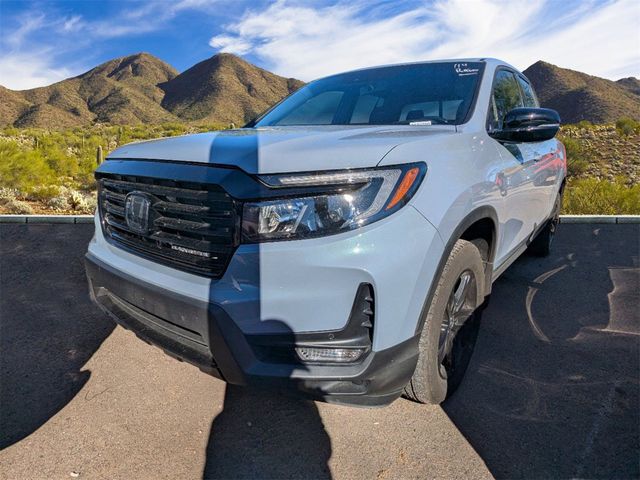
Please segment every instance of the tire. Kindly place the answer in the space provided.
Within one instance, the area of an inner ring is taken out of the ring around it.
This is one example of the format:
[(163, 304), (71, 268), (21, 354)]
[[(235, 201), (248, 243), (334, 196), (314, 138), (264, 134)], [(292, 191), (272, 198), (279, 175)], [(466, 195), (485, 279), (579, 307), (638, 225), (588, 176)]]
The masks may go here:
[[(473, 243), (463, 240), (458, 240), (451, 251), (437, 284), (431, 303), (427, 309), (419, 342), (419, 356), (416, 368), (412, 378), (405, 388), (403, 396), (420, 403), (439, 404), (454, 392), (460, 383), (469, 363), (477, 337), (480, 317), (479, 307), (484, 300), (484, 275), (482, 258), (478, 249)], [(458, 319), (453, 324), (462, 324), (449, 344), (447, 333), (450, 325), (450, 318)], [(462, 295), (460, 314), (449, 315), (455, 308), (456, 293)], [(449, 354), (445, 351), (450, 347)]]
[(528, 247), (528, 253), (534, 256), (541, 257), (546, 257), (550, 254), (553, 241), (559, 222), (559, 217), (562, 206), (563, 194), (561, 190), (557, 195), (552, 216), (547, 222), (545, 226), (538, 234)]

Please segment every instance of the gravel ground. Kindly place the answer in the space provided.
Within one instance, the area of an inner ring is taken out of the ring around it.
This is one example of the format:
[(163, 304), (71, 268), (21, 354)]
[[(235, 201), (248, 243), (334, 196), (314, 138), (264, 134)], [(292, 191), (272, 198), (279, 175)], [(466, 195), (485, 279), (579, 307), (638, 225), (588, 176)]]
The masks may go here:
[(476, 352), (460, 391), (443, 406), (421, 406), (402, 399), (383, 409), (359, 409), (322, 404), (266, 392), (231, 387), (165, 355), (113, 324), (89, 303), (81, 260), (94, 226), (90, 225), (0, 225), (0, 449), (0, 478), (337, 478), (636, 478), (640, 476), (639, 378), (640, 374), (640, 225), (562, 225), (552, 257), (545, 259), (523, 257), (496, 283), (489, 308), (485, 312)]

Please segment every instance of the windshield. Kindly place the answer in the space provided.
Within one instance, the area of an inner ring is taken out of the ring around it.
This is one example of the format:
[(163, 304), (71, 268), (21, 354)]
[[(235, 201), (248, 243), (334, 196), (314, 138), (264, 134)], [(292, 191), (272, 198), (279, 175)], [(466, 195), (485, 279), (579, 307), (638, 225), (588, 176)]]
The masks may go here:
[(455, 125), (463, 123), (472, 105), (477, 87), (484, 68), (484, 62), (473, 62), (461, 63), (447, 62), (391, 66), (345, 73), (314, 81), (291, 95), (256, 122), (255, 126), (326, 125), (377, 125), (416, 124), (420, 125), (439, 124)]

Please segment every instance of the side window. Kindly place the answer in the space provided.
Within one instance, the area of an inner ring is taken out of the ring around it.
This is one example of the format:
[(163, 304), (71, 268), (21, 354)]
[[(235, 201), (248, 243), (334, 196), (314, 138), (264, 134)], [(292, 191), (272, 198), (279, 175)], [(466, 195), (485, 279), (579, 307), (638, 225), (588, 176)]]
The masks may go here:
[(524, 106), (527, 107), (533, 107), (535, 108), (539, 106), (536, 96), (532, 87), (529, 82), (522, 78), (523, 77), (517, 76), (518, 82), (522, 90)]
[(488, 127), (489, 131), (501, 128), (502, 122), (507, 112), (515, 108), (522, 107), (523, 103), (520, 92), (520, 89), (513, 73), (506, 70), (500, 70), (496, 73), (494, 81), (490, 107)]

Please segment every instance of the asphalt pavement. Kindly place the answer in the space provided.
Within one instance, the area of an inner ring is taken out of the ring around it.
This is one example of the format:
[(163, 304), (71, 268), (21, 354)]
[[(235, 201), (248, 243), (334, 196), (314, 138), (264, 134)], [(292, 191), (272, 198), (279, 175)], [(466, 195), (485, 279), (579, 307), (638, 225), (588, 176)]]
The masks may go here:
[(475, 355), (459, 391), (442, 406), (424, 406), (402, 399), (383, 409), (361, 409), (329, 405), (269, 392), (230, 387), (189, 365), (175, 361), (114, 324), (89, 302), (82, 262), (93, 225), (0, 225), (0, 479), (37, 478), (318, 478), (322, 479), (467, 478), (640, 478), (640, 225), (561, 225), (552, 256), (545, 259), (523, 256), (495, 284), (489, 308), (484, 312)]

